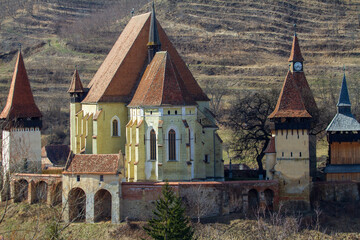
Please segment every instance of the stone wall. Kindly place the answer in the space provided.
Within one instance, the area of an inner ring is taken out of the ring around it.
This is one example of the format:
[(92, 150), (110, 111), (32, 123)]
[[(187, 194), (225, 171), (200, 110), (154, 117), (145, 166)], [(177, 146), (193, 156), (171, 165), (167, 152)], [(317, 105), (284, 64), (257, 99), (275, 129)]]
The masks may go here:
[[(193, 217), (197, 217), (196, 209), (199, 205), (206, 210), (202, 215), (206, 217), (224, 215), (236, 212), (246, 212), (252, 209), (250, 202), (256, 202), (249, 194), (250, 191), (257, 193), (257, 203), (260, 207), (276, 208), (279, 202), (278, 193), (278, 181), (234, 181), (232, 182), (173, 182), (169, 183), (174, 190), (183, 200), (189, 214)], [(161, 189), (164, 183), (141, 183), (122, 183), (122, 195), (121, 218), (124, 219), (127, 217), (133, 220), (147, 220), (153, 216), (152, 212), (155, 207), (155, 203), (161, 194)], [(267, 198), (268, 193), (272, 193), (272, 199)], [(202, 199), (199, 203), (198, 199)]]
[(311, 194), (311, 200), (313, 207), (316, 202), (321, 201), (347, 202), (359, 201), (360, 197), (359, 195), (360, 183), (348, 181), (341, 181), (337, 182), (315, 182), (312, 187)]

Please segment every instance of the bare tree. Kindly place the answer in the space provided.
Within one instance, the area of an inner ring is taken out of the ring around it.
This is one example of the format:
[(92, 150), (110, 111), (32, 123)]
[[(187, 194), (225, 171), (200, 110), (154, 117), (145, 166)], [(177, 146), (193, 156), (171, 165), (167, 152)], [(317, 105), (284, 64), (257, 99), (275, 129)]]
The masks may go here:
[(209, 187), (209, 189), (205, 187), (201, 184), (199, 184), (194, 187), (191, 187), (184, 190), (182, 192), (186, 197), (186, 202), (188, 213), (194, 214), (197, 218), (197, 222), (200, 223), (202, 217), (203, 217), (209, 214), (212, 210), (216, 204), (216, 197)]
[(265, 91), (253, 93), (249, 93), (232, 105), (229, 111), (228, 121), (224, 123), (226, 126), (233, 130), (233, 136), (231, 148), (236, 155), (233, 157), (242, 159), (246, 157), (250, 157), (255, 158), (259, 168), (259, 171), (263, 171), (262, 160), (265, 154), (264, 152), (270, 140), (271, 134), (268, 124), (267, 118), (275, 108), (278, 93), (272, 89), (271, 91)]

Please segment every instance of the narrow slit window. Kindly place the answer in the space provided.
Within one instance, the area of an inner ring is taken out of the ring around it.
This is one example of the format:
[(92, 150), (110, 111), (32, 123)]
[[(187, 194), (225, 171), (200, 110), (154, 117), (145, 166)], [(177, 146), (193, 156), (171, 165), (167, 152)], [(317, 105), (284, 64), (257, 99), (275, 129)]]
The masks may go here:
[(118, 131), (118, 122), (115, 118), (112, 123), (113, 131), (113, 136), (119, 136)]
[(176, 160), (176, 132), (172, 129), (171, 129), (168, 134), (168, 139), (169, 155), (169, 160)]
[(156, 134), (153, 128), (150, 132), (150, 160), (156, 160)]

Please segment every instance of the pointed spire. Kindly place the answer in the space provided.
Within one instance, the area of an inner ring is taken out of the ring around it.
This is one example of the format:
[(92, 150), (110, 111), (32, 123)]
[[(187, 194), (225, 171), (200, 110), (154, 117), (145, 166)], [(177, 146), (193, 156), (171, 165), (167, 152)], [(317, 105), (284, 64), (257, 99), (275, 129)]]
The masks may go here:
[(147, 45), (149, 46), (153, 46), (153, 45), (157, 46), (161, 46), (161, 44), (158, 31), (156, 22), (157, 22), (156, 18), (154, 2), (152, 4), (152, 10), (150, 24), (149, 36), (149, 40)]
[(75, 66), (75, 69), (70, 86), (68, 90), (68, 93), (83, 93), (84, 91), (82, 83), (80, 78), (79, 75), (77, 68)]
[(303, 57), (302, 56), (298, 40), (297, 35), (295, 30), (295, 33), (293, 39), (292, 47), (290, 56), (288, 60), (290, 62), (300, 62), (304, 61)]
[(344, 73), (344, 74), (341, 88), (338, 103), (337, 102), (338, 111), (339, 113), (348, 114), (350, 113), (351, 115), (351, 104), (348, 91), (346, 79), (345, 72)]
[(154, 2), (152, 4), (152, 9), (150, 23), (149, 35), (148, 46), (148, 59), (149, 64), (155, 55), (157, 51), (160, 51), (161, 47), (161, 43), (160, 41), (159, 34), (157, 26), (157, 22), (156, 18)]
[(6, 104), (3, 110), (0, 115), (0, 119), (4, 119), (13, 120), (17, 118), (39, 118), (43, 116), (35, 103), (31, 89), (30, 84), (25, 67), (21, 51), (19, 51), (14, 71), (10, 88)]

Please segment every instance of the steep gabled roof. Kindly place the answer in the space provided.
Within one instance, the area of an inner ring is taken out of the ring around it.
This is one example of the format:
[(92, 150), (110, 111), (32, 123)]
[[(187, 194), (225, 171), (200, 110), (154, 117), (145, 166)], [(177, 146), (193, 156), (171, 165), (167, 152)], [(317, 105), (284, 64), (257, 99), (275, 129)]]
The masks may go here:
[(128, 106), (130, 107), (141, 106), (145, 106), (182, 105), (194, 105), (196, 104), (192, 97), (187, 90), (181, 77), (177, 70), (175, 65), (172, 60), (169, 53), (165, 51), (157, 52), (153, 59), (146, 69), (132, 100)]
[(274, 111), (270, 114), (269, 118), (310, 118), (311, 116), (306, 109), (302, 100), (301, 94), (299, 89), (296, 85), (294, 81), (292, 73), (289, 71), (286, 77), (276, 106)]
[(42, 115), (35, 103), (31, 89), (30, 84), (24, 64), (22, 55), (20, 51), (19, 51), (14, 71), (10, 88), (6, 104), (3, 110), (0, 115), (0, 119), (7, 119), (12, 120), (15, 118), (23, 118), (38, 117), (42, 117)]
[(293, 61), (294, 62), (300, 62), (304, 61), (303, 57), (302, 56), (298, 40), (296, 33), (293, 38), (292, 48), (291, 51), (290, 56), (288, 60), (289, 62)]
[(83, 86), (80, 79), (79, 74), (77, 70), (78, 69), (75, 69), (70, 86), (68, 90), (68, 93), (83, 93), (84, 91)]
[[(148, 51), (147, 46), (149, 38), (150, 22), (151, 13), (146, 13), (132, 18), (127, 25), (116, 42), (106, 58), (91, 81), (88, 86), (90, 89), (86, 97), (82, 102), (89, 103), (103, 102), (110, 101), (115, 101), (130, 102), (142, 73), (145, 69), (147, 65), (147, 57)], [(186, 89), (196, 101), (209, 101), (206, 95), (199, 86), (186, 65), (170, 41), (158, 21), (157, 26), (161, 43), (161, 50), (169, 52), (181, 78), (183, 79)]]

